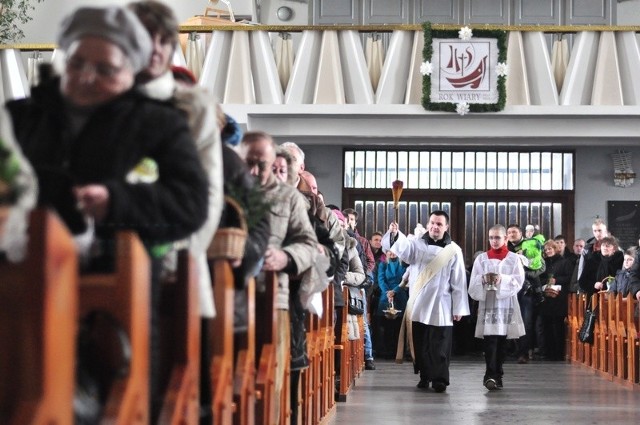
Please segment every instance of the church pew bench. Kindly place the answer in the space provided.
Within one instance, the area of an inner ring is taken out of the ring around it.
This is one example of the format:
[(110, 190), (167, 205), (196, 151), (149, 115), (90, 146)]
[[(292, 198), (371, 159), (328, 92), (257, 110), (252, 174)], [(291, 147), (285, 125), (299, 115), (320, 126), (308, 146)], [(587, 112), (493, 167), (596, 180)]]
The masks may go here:
[(234, 280), (230, 265), (227, 260), (221, 259), (210, 261), (210, 268), (213, 285), (216, 312), (216, 316), (213, 320), (211, 328), (212, 342), (212, 358), (210, 374), (213, 390), (213, 397), (212, 406), (215, 423), (221, 425), (231, 425), (233, 421), (234, 406), (233, 399), (233, 356), (234, 296)]
[(101, 423), (129, 425), (134, 424), (147, 424), (149, 420), (150, 302), (150, 265), (146, 250), (134, 232), (124, 231), (118, 233), (116, 239), (116, 267), (114, 273), (81, 274), (79, 289), (79, 317), (84, 318), (93, 312), (105, 312), (115, 319), (128, 338), (130, 345), (130, 361), (127, 373), (113, 381), (102, 415)]
[(166, 354), (169, 358), (166, 363), (169, 367), (169, 381), (165, 392), (163, 405), (158, 423), (175, 425), (197, 423), (199, 416), (199, 391), (200, 357), (200, 323), (197, 269), (194, 261), (187, 250), (180, 250), (178, 254), (178, 262), (176, 278), (164, 284), (162, 297), (167, 323), (167, 335)]
[(253, 425), (255, 421), (256, 393), (256, 364), (256, 330), (255, 279), (250, 279), (247, 286), (244, 290), (246, 294), (247, 306), (246, 316), (247, 326), (246, 330), (240, 333), (236, 333), (234, 339), (234, 347), (236, 354), (236, 361), (234, 371), (233, 397), (236, 408), (234, 414), (234, 425)]
[(28, 248), (25, 259), (17, 264), (0, 259), (0, 348), (0, 423), (13, 425), (38, 424), (69, 424), (73, 422), (74, 365), (76, 342), (78, 298), (78, 268), (74, 245), (70, 235), (63, 224), (53, 213), (36, 209), (30, 216)]
[(277, 424), (279, 420), (276, 416), (279, 410), (275, 404), (281, 402), (275, 396), (276, 374), (276, 365), (277, 333), (278, 319), (275, 307), (275, 295), (278, 284), (275, 273), (266, 273), (264, 292), (256, 293), (256, 378), (256, 424), (263, 425)]

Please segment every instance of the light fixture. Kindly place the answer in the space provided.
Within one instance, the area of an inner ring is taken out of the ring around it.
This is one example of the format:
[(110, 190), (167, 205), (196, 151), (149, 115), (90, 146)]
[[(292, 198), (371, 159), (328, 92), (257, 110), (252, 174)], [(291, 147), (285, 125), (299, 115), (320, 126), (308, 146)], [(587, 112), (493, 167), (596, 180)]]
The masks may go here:
[(277, 9), (276, 14), (278, 18), (282, 21), (289, 21), (293, 16), (293, 11), (290, 7), (286, 6), (282, 6)]
[(614, 168), (614, 185), (617, 187), (621, 187), (625, 188), (631, 186), (634, 182), (636, 175), (632, 168), (632, 154), (629, 152), (621, 150), (611, 155), (613, 160)]

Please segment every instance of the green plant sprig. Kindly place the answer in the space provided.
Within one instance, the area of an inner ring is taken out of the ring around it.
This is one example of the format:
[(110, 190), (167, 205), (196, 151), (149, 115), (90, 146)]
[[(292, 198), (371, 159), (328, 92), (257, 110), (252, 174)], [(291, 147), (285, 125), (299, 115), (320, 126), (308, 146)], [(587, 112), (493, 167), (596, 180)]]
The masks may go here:
[(0, 0), (0, 44), (5, 44), (19, 40), (24, 38), (24, 34), (19, 25), (33, 20), (29, 13), (36, 9), (32, 2), (40, 3), (45, 0)]

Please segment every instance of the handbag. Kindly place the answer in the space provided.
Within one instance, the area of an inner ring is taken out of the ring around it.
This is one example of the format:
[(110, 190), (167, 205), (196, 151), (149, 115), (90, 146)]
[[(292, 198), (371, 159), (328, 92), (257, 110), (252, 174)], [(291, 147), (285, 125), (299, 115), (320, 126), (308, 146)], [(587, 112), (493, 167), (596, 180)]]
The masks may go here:
[(584, 316), (583, 322), (579, 331), (578, 337), (581, 342), (585, 343), (592, 344), (594, 340), (594, 333), (595, 323), (597, 318), (597, 314), (598, 306), (594, 309), (591, 308), (591, 299), (590, 297), (588, 302)]
[(364, 301), (362, 291), (357, 287), (352, 287), (348, 287), (349, 297), (348, 313), (354, 315), (364, 315)]

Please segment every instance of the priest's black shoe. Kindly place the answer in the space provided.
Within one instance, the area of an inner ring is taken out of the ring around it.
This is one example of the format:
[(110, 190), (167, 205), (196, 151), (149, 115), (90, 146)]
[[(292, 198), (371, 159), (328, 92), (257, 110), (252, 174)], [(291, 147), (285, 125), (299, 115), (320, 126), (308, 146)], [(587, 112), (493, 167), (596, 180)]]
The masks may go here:
[(433, 382), (432, 386), (435, 392), (438, 393), (442, 393), (446, 391), (446, 385), (444, 382), (440, 382), (436, 381), (437, 382)]

